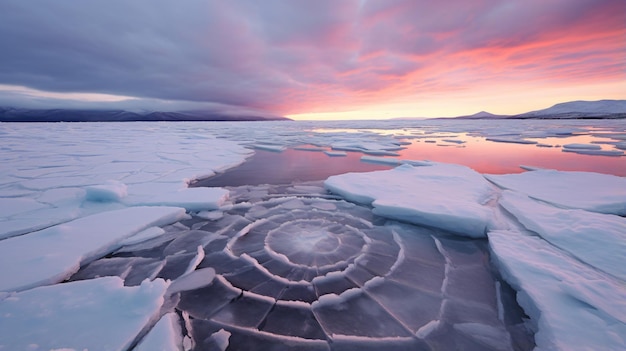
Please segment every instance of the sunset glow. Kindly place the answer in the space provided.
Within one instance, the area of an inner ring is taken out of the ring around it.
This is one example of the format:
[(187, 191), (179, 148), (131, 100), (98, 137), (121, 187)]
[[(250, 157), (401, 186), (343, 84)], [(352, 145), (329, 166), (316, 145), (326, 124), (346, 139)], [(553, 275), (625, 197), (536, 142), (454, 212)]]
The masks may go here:
[(174, 102), (177, 107), (201, 108), (202, 104), (218, 104), (227, 108), (252, 110), (299, 119), (382, 119), (398, 117), (440, 117), (472, 114), (482, 110), (497, 114), (514, 114), (545, 108), (560, 102), (575, 100), (624, 99), (626, 92), (626, 4), (621, 0), (487, 1), (483, 0), (434, 2), (408, 0), (386, 1), (324, 1), (306, 2), (272, 1), (195, 2), (182, 5), (161, 1), (111, 2), (104, 5), (62, 1), (6, 1), (0, 4), (0, 46), (10, 49), (0, 57), (0, 105), (43, 106), (94, 101), (107, 108), (129, 99), (138, 107), (149, 109), (160, 101)]

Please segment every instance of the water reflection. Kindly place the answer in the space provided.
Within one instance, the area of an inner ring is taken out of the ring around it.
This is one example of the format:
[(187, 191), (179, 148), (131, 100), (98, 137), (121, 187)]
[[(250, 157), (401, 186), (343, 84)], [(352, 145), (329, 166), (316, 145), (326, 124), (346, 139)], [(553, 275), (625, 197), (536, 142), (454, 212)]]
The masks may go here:
[[(599, 140), (588, 135), (557, 138), (527, 138), (538, 142), (539, 144), (526, 144), (502, 143), (487, 141), (482, 137), (474, 137), (461, 134), (457, 138), (465, 143), (459, 144), (443, 141), (444, 138), (433, 138), (421, 140), (413, 140), (411, 145), (406, 145), (407, 148), (399, 152), (401, 159), (427, 160), (465, 165), (481, 173), (499, 174), (516, 173), (523, 172), (519, 165), (529, 165), (566, 171), (585, 171), (626, 176), (626, 158), (618, 157), (591, 155), (585, 155), (563, 152), (560, 146), (569, 143), (591, 143)], [(604, 149), (611, 149), (613, 145), (602, 145)], [(547, 148), (541, 144), (551, 145)], [(449, 135), (444, 139), (450, 139)], [(434, 143), (427, 141), (434, 140)]]
[(262, 150), (255, 150), (255, 155), (239, 167), (227, 171), (210, 178), (197, 181), (192, 186), (196, 187), (203, 186), (213, 187), (270, 184), (287, 184), (295, 182), (322, 180), (334, 175), (352, 172), (365, 172), (390, 169), (390, 166), (367, 163), (360, 161), (362, 154), (357, 152), (346, 152), (346, 156), (337, 157), (329, 156), (319, 151), (305, 151), (293, 149), (288, 149), (281, 152), (274, 152)]

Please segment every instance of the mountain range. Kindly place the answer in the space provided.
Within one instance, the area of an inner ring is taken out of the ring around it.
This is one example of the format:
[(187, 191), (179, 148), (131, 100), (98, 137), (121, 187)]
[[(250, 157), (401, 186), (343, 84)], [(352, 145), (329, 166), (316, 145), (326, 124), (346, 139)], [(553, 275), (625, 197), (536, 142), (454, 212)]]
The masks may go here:
[(462, 119), (617, 119), (626, 118), (626, 100), (600, 100), (596, 101), (574, 101), (556, 104), (548, 108), (515, 115), (495, 115), (488, 112), (482, 111), (472, 115), (456, 117)]
[(144, 121), (258, 121), (281, 120), (289, 120), (287, 117), (259, 115), (235, 115), (209, 111), (158, 112), (160, 111), (133, 112), (122, 110), (88, 110), (66, 109), (33, 109), (4, 107), (0, 107), (0, 122), (97, 122)]
[[(277, 116), (255, 114), (243, 115), (236, 115), (210, 111), (196, 111), (164, 112), (154, 111), (134, 112), (122, 110), (34, 109), (6, 107), (0, 107), (0, 122), (102, 122), (111, 121), (115, 122), (126, 121), (264, 121), (289, 120), (289, 118)], [(575, 101), (560, 103), (545, 109), (514, 115), (497, 115), (482, 111), (472, 115), (454, 117), (461, 119), (621, 119), (626, 118), (626, 100), (600, 100), (598, 101)], [(414, 118), (398, 118), (402, 119), (416, 119)]]

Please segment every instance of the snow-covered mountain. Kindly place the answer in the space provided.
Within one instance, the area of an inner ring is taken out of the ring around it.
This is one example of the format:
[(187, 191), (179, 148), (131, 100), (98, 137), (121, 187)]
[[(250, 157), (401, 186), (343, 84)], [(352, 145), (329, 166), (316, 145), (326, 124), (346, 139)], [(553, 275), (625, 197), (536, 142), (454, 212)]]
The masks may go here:
[(507, 116), (493, 114), (485, 111), (481, 111), (472, 115), (464, 116), (457, 117), (457, 118), (466, 119), (485, 119), (496, 118), (494, 119), (502, 118), (506, 118)]
[(528, 112), (523, 114), (512, 116), (512, 118), (602, 118), (626, 118), (626, 100), (600, 100), (598, 101), (575, 101), (560, 103), (546, 109)]

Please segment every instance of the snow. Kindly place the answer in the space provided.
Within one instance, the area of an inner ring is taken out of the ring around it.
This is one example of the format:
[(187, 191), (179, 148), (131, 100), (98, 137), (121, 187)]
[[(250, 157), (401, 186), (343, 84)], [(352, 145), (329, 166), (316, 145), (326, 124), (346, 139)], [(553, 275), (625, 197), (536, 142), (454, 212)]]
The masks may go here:
[[(445, 164), (433, 164), (429, 166), (418, 166), (402, 165), (391, 170), (365, 173), (352, 173), (329, 177), (324, 184), (327, 189), (351, 201), (372, 206), (375, 214), (389, 218), (401, 220), (416, 224), (440, 228), (471, 237), (484, 237), (491, 217), (491, 209), (485, 205), (492, 198), (493, 190), (489, 183), (479, 174), (464, 166)], [(445, 198), (445, 203), (439, 200)]]
[(88, 350), (127, 350), (144, 328), (157, 319), (168, 283), (160, 279), (151, 282), (145, 281), (140, 286), (125, 287), (119, 277), (107, 277), (35, 288), (27, 291), (12, 294), (0, 302), (0, 350), (40, 350), (63, 349)]
[(588, 172), (565, 172), (553, 170), (537, 170), (518, 174), (496, 175), (485, 175), (485, 177), (500, 187), (523, 193), (535, 199), (547, 202), (562, 208), (582, 209), (590, 211), (609, 214), (626, 215), (626, 178), (617, 176)]
[(549, 108), (522, 114), (521, 116), (537, 116), (554, 114), (573, 113), (585, 114), (589, 116), (607, 114), (626, 113), (626, 100), (601, 100), (597, 101), (574, 101), (556, 104)]
[(132, 207), (123, 209), (99, 213), (25, 235), (0, 241), (0, 266), (13, 268), (0, 270), (0, 291), (19, 291), (42, 285), (56, 283), (62, 281), (78, 270), (80, 266), (117, 249), (123, 240), (147, 228), (172, 223), (186, 217), (184, 209), (172, 207)]

